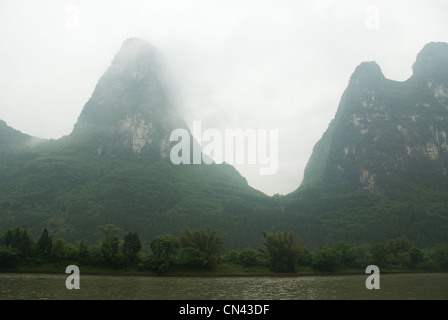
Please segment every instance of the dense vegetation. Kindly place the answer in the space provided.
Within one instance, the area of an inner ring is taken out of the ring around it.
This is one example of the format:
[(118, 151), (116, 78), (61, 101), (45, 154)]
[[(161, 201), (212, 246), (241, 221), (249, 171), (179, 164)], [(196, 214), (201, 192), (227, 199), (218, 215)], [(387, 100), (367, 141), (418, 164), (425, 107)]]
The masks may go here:
[(269, 197), (251, 188), (235, 169), (227, 165), (172, 165), (169, 160), (153, 154), (109, 156), (86, 151), (89, 142), (66, 139), (46, 142), (34, 148), (9, 153), (0, 157), (0, 228), (4, 230), (18, 226), (38, 235), (45, 227), (56, 237), (74, 243), (81, 239), (87, 244), (95, 244), (96, 226), (108, 224), (120, 225), (123, 230), (137, 232), (142, 240), (149, 241), (161, 234), (172, 234), (177, 237), (183, 228), (197, 229), (205, 225), (221, 230), (226, 234), (226, 244), (229, 249), (239, 251), (260, 246), (264, 240), (261, 230), (272, 232), (279, 230), (290, 230), (301, 236), (304, 245), (312, 250), (316, 250), (323, 246), (332, 246), (339, 241), (344, 241), (354, 246), (382, 241), (403, 235), (421, 248), (429, 248), (440, 242), (448, 243), (447, 217), (448, 198), (443, 188), (439, 190), (421, 187), (415, 192), (402, 192), (398, 194), (380, 195), (363, 192), (352, 192), (336, 193), (323, 187), (303, 188), (290, 195)]
[(294, 230), (302, 235), (307, 244), (332, 245), (338, 241), (345, 241), (355, 246), (364, 242), (380, 242), (403, 235), (420, 247), (429, 248), (440, 242), (448, 243), (448, 180), (446, 174), (448, 167), (448, 152), (446, 136), (448, 129), (447, 114), (448, 100), (445, 95), (437, 92), (438, 88), (446, 88), (448, 83), (447, 63), (448, 45), (444, 43), (430, 43), (419, 53), (412, 77), (402, 82), (393, 81), (385, 78), (376, 62), (362, 62), (352, 75), (348, 86), (343, 94), (335, 117), (315, 147), (305, 170), (302, 185), (296, 192), (286, 197), (285, 211), (296, 212), (301, 224), (306, 223), (309, 227), (310, 235), (300, 227)]
[[(150, 239), (161, 233), (176, 233), (184, 227), (198, 228), (202, 225), (222, 228), (230, 235), (234, 225), (244, 226), (245, 212), (252, 216), (255, 208), (267, 205), (271, 200), (260, 192), (249, 187), (243, 177), (230, 165), (195, 165), (175, 166), (169, 160), (148, 152), (142, 155), (126, 154), (112, 156), (89, 153), (89, 141), (81, 141), (72, 138), (46, 142), (33, 149), (0, 156), (0, 225), (2, 229), (18, 226), (28, 229), (36, 234), (46, 227), (57, 237), (61, 237), (69, 241), (75, 241), (81, 238), (90, 243), (94, 241), (95, 226), (109, 223), (122, 226), (127, 230), (135, 230), (143, 239)], [(235, 241), (245, 241), (243, 237)], [(241, 230), (234, 230), (240, 234)]]
[(141, 242), (137, 233), (128, 232), (122, 239), (121, 230), (113, 224), (99, 226), (95, 235), (97, 243), (93, 245), (87, 245), (81, 241), (75, 245), (60, 238), (53, 239), (45, 227), (37, 241), (26, 229), (16, 227), (7, 230), (0, 236), (0, 270), (32, 270), (44, 266), (50, 271), (58, 270), (65, 265), (74, 264), (96, 268), (99, 270), (145, 272), (156, 274), (175, 274), (181, 272), (195, 273), (216, 270), (218, 265), (239, 265), (241, 273), (254, 272), (261, 273), (340, 272), (361, 272), (369, 265), (374, 264), (384, 271), (448, 271), (448, 245), (438, 245), (430, 250), (421, 250), (404, 237), (395, 238), (383, 243), (365, 244), (355, 247), (341, 241), (330, 247), (325, 246), (313, 252), (302, 246), (300, 239), (292, 232), (278, 231), (274, 233), (263, 232), (265, 243), (258, 248), (249, 248), (242, 251), (228, 250), (225, 245), (225, 235), (218, 230), (212, 230), (208, 227), (195, 230), (183, 229), (179, 238), (169, 234), (159, 235), (153, 239), (149, 245)]
[[(417, 73), (406, 82), (396, 82), (386, 79), (375, 62), (363, 63), (357, 68), (343, 96), (335, 118), (315, 148), (305, 172), (304, 183), (297, 191), (285, 196), (268, 196), (250, 187), (244, 178), (230, 165), (174, 165), (166, 156), (167, 149), (161, 150), (173, 125), (183, 122), (175, 113), (162, 84), (153, 73), (152, 48), (138, 40), (130, 40), (123, 48), (142, 45), (141, 60), (124, 61), (126, 68), (111, 67), (99, 83), (84, 109), (72, 134), (57, 140), (40, 141), (11, 128), (0, 120), (0, 231), (19, 227), (36, 236), (46, 229), (60, 248), (62, 241), (75, 244), (82, 240), (83, 249), (98, 246), (96, 226), (119, 225), (124, 233), (133, 232), (128, 241), (137, 234), (141, 242), (151, 244), (154, 239), (161, 237), (152, 247), (145, 245), (156, 254), (149, 260), (163, 270), (173, 255), (179, 259), (191, 249), (180, 250), (179, 255), (166, 253), (184, 246), (186, 230), (199, 230), (205, 225), (223, 232), (227, 249), (245, 253), (244, 260), (254, 259), (252, 251), (264, 245), (264, 252), (275, 256), (272, 246), (279, 240), (270, 236), (282, 230), (289, 230), (302, 238), (301, 245), (316, 253), (325, 248), (334, 248), (340, 241), (356, 249), (367, 243), (382, 243), (403, 236), (423, 250), (433, 250), (438, 243), (448, 243), (448, 180), (446, 174), (448, 168), (446, 107), (448, 101), (443, 90), (434, 94), (434, 87), (447, 88), (446, 53), (446, 44), (426, 47), (416, 64)], [(129, 129), (135, 121), (146, 124), (152, 131), (140, 153), (134, 153), (132, 146), (134, 130)], [(275, 258), (281, 265), (273, 269), (292, 271), (297, 259), (285, 257), (285, 261)], [(286, 253), (297, 252), (297, 239), (284, 235), (288, 240)], [(137, 249), (126, 246), (127, 260), (135, 259), (130, 253)], [(121, 264), (122, 259), (111, 255), (108, 262)], [(204, 258), (196, 251), (191, 253), (198, 263)], [(112, 248), (124, 245), (113, 236)], [(207, 264), (216, 263), (214, 256), (207, 256)], [(170, 241), (183, 236), (181, 245)], [(123, 121), (128, 124), (128, 131), (123, 131)], [(169, 250), (163, 246), (170, 242), (173, 247)], [(324, 257), (333, 255), (325, 252)]]

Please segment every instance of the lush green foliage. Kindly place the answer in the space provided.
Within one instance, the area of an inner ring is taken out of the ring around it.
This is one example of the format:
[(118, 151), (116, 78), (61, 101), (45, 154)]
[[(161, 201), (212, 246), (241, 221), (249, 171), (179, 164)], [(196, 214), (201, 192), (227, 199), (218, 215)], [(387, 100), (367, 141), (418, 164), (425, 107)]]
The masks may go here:
[(167, 233), (176, 234), (184, 227), (195, 228), (208, 225), (222, 229), (229, 235), (229, 244), (233, 247), (253, 245), (262, 238), (257, 230), (247, 232), (243, 226), (248, 219), (252, 220), (272, 201), (260, 192), (252, 189), (235, 169), (228, 165), (195, 165), (175, 166), (169, 160), (153, 154), (111, 156), (88, 152), (90, 140), (77, 140), (77, 137), (69, 137), (67, 141), (63, 139), (44, 143), (35, 148), (22, 153), (0, 156), (0, 225), (2, 229), (20, 226), (40, 235), (45, 225), (54, 237), (61, 237), (72, 242), (82, 239), (87, 243), (94, 243), (95, 226), (109, 224), (120, 225), (125, 232), (132, 230), (138, 233), (141, 238), (149, 241), (159, 234)]
[[(181, 236), (177, 237), (170, 234), (158, 235), (151, 243), (150, 247), (141, 246), (137, 233), (129, 233), (122, 239), (118, 236), (120, 228), (109, 224), (98, 227), (98, 242), (93, 245), (87, 245), (82, 242), (77, 245), (65, 242), (63, 238), (52, 239), (50, 255), (43, 259), (41, 247), (25, 229), (15, 228), (6, 230), (0, 238), (0, 270), (14, 270), (18, 268), (52, 264), (56, 266), (76, 264), (114, 270), (129, 270), (154, 272), (158, 274), (165, 274), (176, 271), (201, 272), (214, 270), (218, 264), (239, 265), (248, 271), (257, 266), (276, 273), (296, 273), (298, 269), (308, 272), (340, 272), (357, 270), (361, 273), (368, 265), (375, 264), (382, 270), (390, 271), (411, 270), (448, 271), (448, 246), (440, 244), (429, 250), (419, 249), (404, 237), (395, 238), (383, 243), (365, 244), (355, 247), (341, 241), (330, 247), (323, 247), (313, 252), (304, 247), (292, 232), (280, 231), (270, 234), (264, 232), (265, 242), (258, 248), (250, 248), (240, 251), (226, 250), (223, 234), (216, 230), (211, 231), (208, 227), (195, 230), (184, 229)], [(49, 238), (53, 238), (44, 231), (39, 240)], [(225, 251), (224, 255), (217, 254)]]
[(138, 255), (137, 257), (138, 252), (142, 249), (142, 245), (138, 235), (139, 234), (130, 232), (124, 237), (123, 250), (123, 252), (125, 261), (124, 261), (126, 266), (134, 266), (137, 264), (138, 260)]
[(51, 236), (49, 236), (47, 228), (45, 228), (42, 233), (42, 234), (39, 239), (36, 246), (36, 255), (44, 261), (48, 260), (51, 254), (52, 250), (53, 242)]
[(178, 254), (180, 246), (180, 241), (170, 234), (165, 234), (160, 236), (159, 236), (151, 242), (151, 246), (150, 247), (153, 254), (150, 257), (148, 261), (148, 266), (149, 268), (159, 272), (163, 272), (167, 271), (173, 262), (173, 261)]
[(293, 232), (279, 231), (273, 234), (268, 234), (263, 232), (265, 242), (261, 250), (268, 258), (270, 269), (274, 272), (295, 272), (300, 254), (300, 241), (294, 236)]
[(448, 180), (446, 174), (448, 167), (448, 151), (446, 143), (448, 99), (437, 92), (438, 88), (446, 88), (448, 84), (447, 43), (430, 43), (421, 51), (415, 64), (413, 76), (406, 81), (399, 82), (386, 79), (375, 62), (364, 62), (356, 68), (342, 97), (336, 115), (315, 147), (305, 170), (301, 188), (287, 197), (287, 209), (297, 212), (297, 220), (309, 226), (310, 236), (299, 226), (295, 231), (302, 236), (306, 245), (310, 243), (329, 246), (341, 240), (354, 244), (365, 242), (381, 242), (403, 235), (422, 247), (432, 247), (438, 242), (448, 243), (448, 217), (446, 209), (448, 205)]
[[(205, 224), (226, 234), (226, 248), (240, 252), (261, 246), (266, 240), (259, 230), (266, 230), (274, 234), (280, 230), (289, 230), (301, 236), (302, 246), (314, 251), (334, 247), (334, 251), (323, 252), (314, 259), (315, 266), (333, 264), (333, 258), (345, 265), (366, 253), (335, 244), (343, 242), (357, 248), (365, 243), (375, 243), (379, 246), (371, 249), (376, 258), (389, 264), (391, 255), (381, 245), (392, 239), (404, 236), (420, 248), (429, 249), (440, 243), (448, 243), (448, 192), (446, 140), (447, 124), (446, 119), (447, 99), (435, 94), (434, 87), (448, 84), (446, 68), (446, 44), (426, 47), (415, 66), (417, 73), (404, 83), (387, 80), (376, 63), (363, 63), (355, 71), (343, 96), (335, 118), (316, 146), (306, 169), (302, 187), (290, 195), (269, 197), (250, 187), (242, 176), (230, 165), (174, 165), (155, 147), (147, 146), (137, 155), (130, 150), (131, 132), (121, 132), (122, 123), (137, 115), (153, 128), (151, 139), (160, 142), (168, 136), (171, 126), (183, 122), (175, 112), (157, 74), (149, 71), (158, 68), (150, 47), (143, 43), (138, 59), (123, 62), (120, 68), (111, 68), (101, 80), (83, 111), (73, 133), (55, 141), (40, 141), (11, 128), (0, 120), (0, 230), (20, 227), (28, 231), (19, 242), (2, 249), (2, 255), (9, 257), (23, 251), (29, 244), (25, 239), (32, 235), (38, 237), (37, 254), (41, 261), (56, 259), (65, 251), (74, 249), (66, 243), (76, 243), (82, 262), (120, 265), (119, 256), (124, 255), (128, 266), (135, 265), (139, 244), (143, 247), (161, 235), (170, 234), (177, 239), (180, 230), (200, 229)], [(180, 247), (177, 259), (193, 266), (214, 265), (218, 256), (196, 245)], [(95, 236), (97, 226), (118, 225), (122, 232), (130, 234), (120, 249), (119, 230), (109, 237), (103, 234), (100, 244)], [(418, 264), (422, 257), (418, 251), (410, 250), (392, 254), (398, 262), (412, 256), (412, 264)], [(159, 262), (164, 270), (176, 261), (161, 254), (151, 258), (156, 266)], [(261, 258), (252, 252), (244, 252), (239, 261), (248, 265), (257, 263)], [(302, 252), (301, 259), (313, 260)], [(120, 63), (120, 53), (114, 61)], [(50, 254), (56, 241), (56, 251)]]
[[(444, 188), (419, 187), (414, 191), (383, 195), (371, 194), (367, 192), (334, 192), (322, 186), (303, 188), (287, 196), (268, 197), (249, 187), (245, 181), (230, 165), (196, 165), (174, 166), (169, 160), (151, 154), (120, 156), (114, 157), (81, 151), (88, 149), (88, 141), (72, 138), (66, 140), (49, 141), (25, 152), (9, 153), (0, 157), (0, 227), (4, 229), (21, 226), (38, 238), (45, 227), (56, 238), (62, 238), (70, 242), (83, 240), (86, 245), (95, 243), (96, 226), (108, 224), (120, 225), (124, 232), (137, 232), (141, 240), (148, 243), (158, 235), (169, 233), (177, 236), (183, 228), (197, 229), (206, 224), (226, 234), (226, 244), (229, 249), (243, 250), (260, 246), (265, 241), (260, 231), (290, 230), (300, 235), (306, 247), (315, 250), (323, 246), (331, 246), (338, 241), (344, 241), (352, 245), (368, 242), (379, 242), (403, 235), (422, 248), (431, 247), (438, 243), (448, 243), (447, 217), (448, 197)], [(434, 181), (432, 177), (421, 177), (425, 179)]]
[(103, 226), (99, 226), (97, 236), (99, 240), (99, 244), (101, 255), (101, 260), (107, 265), (118, 265), (119, 245), (120, 240), (118, 234), (120, 232), (120, 228), (118, 228), (111, 224), (108, 224)]
[(206, 227), (199, 230), (191, 231), (187, 228), (183, 229), (180, 237), (180, 241), (183, 248), (191, 248), (203, 254), (207, 262), (206, 265), (212, 268), (216, 265), (218, 258), (219, 253), (225, 250), (225, 245), (223, 235), (217, 230), (210, 231), (210, 227)]

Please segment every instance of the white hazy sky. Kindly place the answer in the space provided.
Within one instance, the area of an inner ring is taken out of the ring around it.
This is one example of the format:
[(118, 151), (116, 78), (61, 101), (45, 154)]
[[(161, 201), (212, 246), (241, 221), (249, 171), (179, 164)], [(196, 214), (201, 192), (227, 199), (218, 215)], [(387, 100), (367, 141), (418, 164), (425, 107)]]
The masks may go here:
[(376, 61), (387, 78), (400, 81), (410, 78), (415, 57), (425, 44), (432, 41), (448, 42), (448, 0), (369, 1), (227, 0), (198, 0), (128, 1), (0, 0), (0, 118), (16, 129), (33, 136), (56, 139), (70, 133), (84, 105), (90, 97), (99, 78), (106, 70), (124, 40), (130, 37), (142, 37), (160, 49), (172, 70), (179, 92), (179, 105), (185, 110), (187, 123), (192, 126), (193, 120), (202, 121), (202, 129), (278, 129), (279, 137), (278, 172), (273, 176), (260, 176), (256, 165), (237, 167), (252, 186), (270, 195), (277, 193), (286, 194), (293, 191), (300, 185), (305, 167), (313, 148), (334, 116), (341, 96), (355, 67), (363, 61)]

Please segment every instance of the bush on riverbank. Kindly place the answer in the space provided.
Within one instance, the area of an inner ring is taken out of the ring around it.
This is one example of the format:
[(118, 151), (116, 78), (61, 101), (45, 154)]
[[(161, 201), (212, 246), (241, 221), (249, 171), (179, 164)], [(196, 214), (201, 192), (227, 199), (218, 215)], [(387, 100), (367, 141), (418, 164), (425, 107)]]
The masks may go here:
[(218, 231), (207, 228), (191, 231), (184, 228), (181, 237), (162, 235), (153, 240), (149, 247), (141, 243), (137, 234), (129, 233), (121, 240), (119, 236), (120, 229), (112, 225), (98, 227), (98, 243), (89, 245), (81, 241), (77, 244), (67, 243), (61, 238), (53, 239), (45, 228), (37, 242), (26, 229), (17, 228), (7, 229), (0, 238), (0, 270), (56, 271), (70, 264), (75, 264), (93, 272), (128, 272), (158, 274), (253, 274), (258, 275), (274, 273), (325, 273), (363, 271), (369, 265), (376, 265), (383, 271), (448, 271), (448, 244), (440, 244), (430, 249), (423, 250), (414, 246), (410, 241), (403, 237), (392, 239), (385, 243), (365, 244), (353, 246), (343, 242), (337, 242), (331, 247), (322, 247), (319, 251), (311, 252), (291, 233), (279, 232), (272, 234), (265, 234), (266, 244), (261, 248), (249, 248), (240, 252), (225, 249), (224, 236)]

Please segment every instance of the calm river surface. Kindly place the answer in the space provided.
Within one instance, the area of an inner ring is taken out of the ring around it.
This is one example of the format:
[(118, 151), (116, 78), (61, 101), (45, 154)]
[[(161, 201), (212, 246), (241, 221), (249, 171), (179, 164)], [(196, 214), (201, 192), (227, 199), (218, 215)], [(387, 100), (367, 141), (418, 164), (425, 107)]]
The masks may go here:
[(69, 274), (36, 274), (0, 273), (0, 299), (29, 300), (83, 299), (110, 300), (128, 300), (132, 299), (143, 300), (330, 300), (334, 299), (343, 300), (351, 299), (398, 300), (416, 299), (420, 300), (431, 299), (444, 300), (448, 299), (448, 273), (404, 274), (380, 274), (380, 289), (367, 290), (365, 283), (368, 275), (322, 276), (277, 277), (159, 277), (84, 275), (80, 272), (80, 290), (68, 290), (64, 284)]

